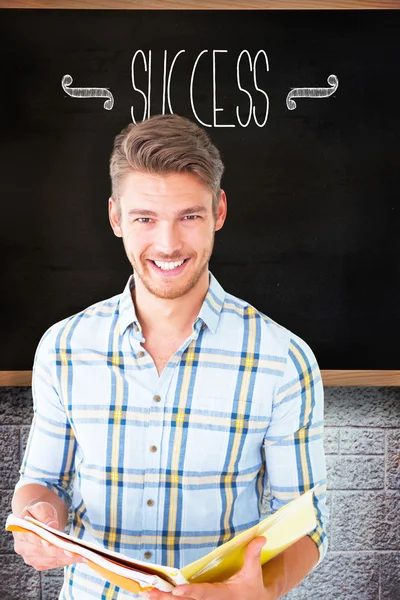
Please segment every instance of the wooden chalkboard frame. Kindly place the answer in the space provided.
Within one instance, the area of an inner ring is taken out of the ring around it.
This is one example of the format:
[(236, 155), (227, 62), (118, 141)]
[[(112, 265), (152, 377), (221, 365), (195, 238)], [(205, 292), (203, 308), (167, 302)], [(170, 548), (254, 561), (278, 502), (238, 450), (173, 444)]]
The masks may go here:
[[(53, 0), (0, 0), (0, 8), (63, 9), (120, 9), (139, 10), (148, 9), (155, 10), (160, 9), (167, 10), (208, 10), (247, 10), (251, 9), (266, 10), (313, 10), (335, 9), (339, 10), (388, 9), (400, 9), (400, 0), (345, 0), (341, 1), (335, 0), (204, 0), (115, 0), (111, 1), (89, 0), (59, 0), (55, 6)], [(400, 370), (322, 370), (322, 377), (324, 386), (400, 386)], [(0, 371), (0, 386), (31, 386), (32, 371)]]
[(153, 10), (197, 10), (201, 9), (216, 10), (279, 10), (312, 10), (335, 9), (345, 10), (374, 9), (400, 9), (400, 0), (274, 0), (139, 0), (57, 0), (56, 4), (53, 0), (0, 0), (0, 8), (27, 8), (68, 9), (106, 9), (115, 10), (119, 9), (140, 10), (148, 9)]

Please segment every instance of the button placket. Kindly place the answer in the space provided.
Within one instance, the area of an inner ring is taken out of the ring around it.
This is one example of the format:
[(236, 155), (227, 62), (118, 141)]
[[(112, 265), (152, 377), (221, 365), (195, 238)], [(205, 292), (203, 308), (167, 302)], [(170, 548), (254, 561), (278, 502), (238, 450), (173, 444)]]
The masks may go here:
[[(146, 472), (144, 478), (143, 501), (142, 507), (143, 521), (143, 529), (150, 531), (157, 531), (159, 528), (159, 521), (161, 517), (159, 513), (158, 491), (157, 487), (159, 475), (161, 468), (161, 446), (163, 431), (164, 407), (163, 407), (169, 383), (168, 378), (159, 377), (153, 389), (153, 394), (148, 398), (149, 422), (146, 438), (146, 446), (143, 450), (146, 457)], [(150, 559), (155, 562), (160, 559), (158, 552), (152, 549), (150, 550), (144, 546), (142, 552), (145, 560)]]
[[(160, 494), (159, 479), (162, 466), (162, 456), (161, 447), (164, 430), (164, 409), (169, 388), (173, 380), (176, 368), (179, 364), (180, 359), (178, 352), (171, 360), (157, 379), (147, 405), (149, 412), (149, 423), (146, 436), (146, 446), (143, 450), (145, 457), (145, 464), (146, 472), (144, 478), (144, 483), (142, 507), (143, 529), (150, 531), (157, 531), (160, 527), (162, 506), (159, 501)], [(153, 562), (160, 562), (161, 558), (160, 552), (154, 549), (148, 550), (145, 545), (142, 550), (145, 559), (151, 558)]]

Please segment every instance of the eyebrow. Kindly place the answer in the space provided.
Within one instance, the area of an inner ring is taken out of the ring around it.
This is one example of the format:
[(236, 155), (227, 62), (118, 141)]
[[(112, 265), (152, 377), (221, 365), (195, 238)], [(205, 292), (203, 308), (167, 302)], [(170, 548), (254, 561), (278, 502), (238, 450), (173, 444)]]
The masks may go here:
[[(202, 213), (200, 214), (204, 214), (208, 211), (204, 206), (200, 205), (196, 205), (185, 209), (181, 210), (176, 213), (176, 216), (179, 217), (187, 215), (197, 214)], [(158, 216), (156, 211), (144, 209), (132, 209), (128, 212), (128, 216), (154, 217)]]
[(202, 213), (200, 214), (204, 214), (208, 211), (207, 210), (204, 206), (200, 205), (197, 205), (178, 211), (177, 216), (181, 216), (195, 214)]
[(133, 209), (128, 212), (128, 216), (143, 216), (145, 217), (156, 216), (157, 213), (153, 211), (149, 210), (141, 209)]

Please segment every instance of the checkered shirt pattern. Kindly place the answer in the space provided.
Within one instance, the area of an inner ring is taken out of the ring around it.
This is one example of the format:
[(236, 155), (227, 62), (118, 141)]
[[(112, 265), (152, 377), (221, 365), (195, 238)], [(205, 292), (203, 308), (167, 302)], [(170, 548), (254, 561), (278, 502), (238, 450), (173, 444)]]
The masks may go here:
[[(322, 557), (326, 550), (326, 475), (323, 445), (323, 387), (316, 359), (305, 342), (245, 302), (225, 292), (211, 273), (209, 289), (190, 336), (170, 359), (160, 376), (150, 355), (140, 345), (144, 340), (130, 293), (135, 281), (131, 275), (123, 293), (93, 306), (52, 326), (44, 335), (36, 352), (33, 374), (34, 417), (17, 487), (34, 482), (48, 487), (66, 501), (72, 513), (71, 534), (138, 559), (179, 568), (195, 560), (260, 520), (264, 492), (268, 487), (272, 512), (319, 483), (321, 488), (314, 502), (318, 525), (311, 535)], [(66, 568), (61, 598), (120, 600), (134, 597), (96, 575), (84, 563)]]

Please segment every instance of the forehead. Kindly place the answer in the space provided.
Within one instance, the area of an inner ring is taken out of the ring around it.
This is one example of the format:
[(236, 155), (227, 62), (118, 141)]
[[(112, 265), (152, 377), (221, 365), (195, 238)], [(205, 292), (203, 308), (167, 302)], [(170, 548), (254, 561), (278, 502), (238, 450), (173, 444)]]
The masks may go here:
[(188, 173), (170, 173), (161, 175), (138, 172), (133, 172), (128, 174), (123, 184), (121, 198), (121, 203), (132, 205), (132, 203), (161, 204), (167, 202), (175, 207), (181, 204), (193, 202), (194, 199), (197, 203), (201, 202), (206, 206), (212, 202), (212, 192), (195, 175)]

